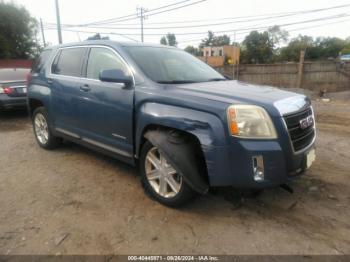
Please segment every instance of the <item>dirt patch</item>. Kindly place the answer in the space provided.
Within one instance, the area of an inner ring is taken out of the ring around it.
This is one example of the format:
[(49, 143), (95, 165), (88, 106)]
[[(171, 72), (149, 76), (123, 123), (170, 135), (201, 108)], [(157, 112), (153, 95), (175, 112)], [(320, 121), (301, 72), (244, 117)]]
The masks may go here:
[(140, 185), (137, 170), (117, 161), (68, 142), (55, 151), (46, 151), (39, 148), (35, 141), (29, 120), (25, 114), (1, 114), (0, 119), (0, 254), (145, 254), (172, 254), (176, 253), (195, 254), (350, 254), (350, 140), (349, 124), (350, 115), (348, 101), (329, 101), (331, 102), (313, 101), (317, 118), (317, 160), (306, 174), (289, 185), (294, 189), (293, 195), (280, 188), (254, 192), (222, 188), (200, 197), (191, 204), (180, 209), (172, 209), (162, 206), (146, 197)]
[(23, 111), (16, 111), (0, 112), (0, 133), (4, 132), (22, 130), (28, 127), (29, 123), (29, 117), (27, 113), (28, 112), (21, 110)]

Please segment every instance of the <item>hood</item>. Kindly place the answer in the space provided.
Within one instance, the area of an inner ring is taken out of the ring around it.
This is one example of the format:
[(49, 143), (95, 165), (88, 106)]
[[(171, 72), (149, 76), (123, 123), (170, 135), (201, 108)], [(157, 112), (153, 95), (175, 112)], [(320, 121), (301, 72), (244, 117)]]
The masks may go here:
[(188, 96), (199, 97), (208, 100), (223, 102), (229, 104), (252, 104), (262, 106), (267, 110), (272, 107), (278, 110), (280, 115), (281, 115), (297, 111), (309, 104), (309, 101), (307, 97), (303, 95), (287, 91), (280, 90), (280, 89), (268, 86), (250, 84), (238, 81), (214, 81), (212, 82), (208, 82), (189, 84), (171, 85), (172, 91), (179, 94)]

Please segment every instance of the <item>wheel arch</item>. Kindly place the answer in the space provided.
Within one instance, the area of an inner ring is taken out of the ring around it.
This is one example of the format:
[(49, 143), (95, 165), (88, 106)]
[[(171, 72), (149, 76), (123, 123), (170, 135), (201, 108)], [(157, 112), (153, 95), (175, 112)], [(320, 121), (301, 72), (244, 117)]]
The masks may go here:
[(43, 107), (45, 106), (43, 102), (39, 99), (33, 98), (28, 98), (28, 109), (30, 116), (32, 116), (34, 111), (39, 107)]
[(210, 184), (210, 177), (216, 174), (216, 167), (213, 163), (212, 148), (216, 146), (225, 145), (226, 134), (222, 120), (218, 117), (212, 114), (181, 107), (154, 103), (149, 103), (140, 107), (136, 114), (135, 121), (135, 157), (139, 158), (141, 148), (147, 139), (145, 136), (149, 131), (174, 131), (189, 138), (192, 142), (194, 147), (201, 155), (203, 170), (200, 172), (205, 183)]
[(145, 130), (143, 138), (144, 143), (148, 141), (160, 149), (167, 158), (167, 159), (178, 172), (181, 173), (187, 183), (191, 188), (199, 193), (207, 193), (209, 186), (208, 175), (206, 165), (205, 158), (198, 139), (193, 135), (187, 132), (173, 128), (161, 126), (151, 126), (150, 128)]

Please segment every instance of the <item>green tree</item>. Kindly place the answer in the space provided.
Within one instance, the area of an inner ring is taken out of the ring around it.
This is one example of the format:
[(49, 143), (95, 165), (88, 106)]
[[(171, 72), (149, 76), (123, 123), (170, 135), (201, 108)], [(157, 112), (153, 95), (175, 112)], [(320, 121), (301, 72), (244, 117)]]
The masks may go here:
[(25, 59), (32, 58), (38, 54), (39, 47), (36, 41), (37, 28), (38, 24), (34, 18), (30, 16), (29, 12), (23, 7), (16, 6), (15, 4), (11, 3), (0, 2), (0, 58), (16, 58)]
[(214, 33), (212, 31), (208, 31), (208, 37), (203, 39), (200, 44), (200, 48), (202, 48), (206, 46), (212, 46), (213, 41), (214, 37)]
[(168, 45), (167, 39), (164, 35), (160, 40), (160, 44), (164, 45)]
[(160, 42), (162, 45), (177, 46), (178, 42), (177, 43), (175, 34), (171, 33), (166, 34), (168, 35), (162, 37), (160, 40)]
[(341, 54), (350, 54), (350, 44), (348, 44), (341, 50)]
[(208, 31), (208, 37), (202, 40), (200, 46), (200, 48), (202, 48), (206, 46), (217, 46), (230, 45), (230, 37), (227, 35), (215, 36), (213, 32), (212, 31)]
[(223, 36), (215, 36), (213, 40), (213, 44), (211, 45), (215, 46), (219, 46), (230, 45), (230, 37), (226, 35), (221, 35)]
[(338, 38), (334, 37), (322, 38), (321, 37), (316, 39), (315, 44), (315, 48), (317, 48), (319, 52), (319, 59), (323, 59), (334, 58), (338, 57), (342, 50), (347, 46), (347, 42), (345, 40)]
[(197, 48), (193, 46), (189, 45), (190, 46), (187, 46), (184, 50), (189, 53), (195, 56), (200, 56), (202, 55), (201, 51)]
[(165, 36), (167, 37), (168, 45), (171, 46), (177, 46), (178, 42), (177, 43), (175, 34), (169, 33)]
[(305, 60), (325, 60), (331, 58), (336, 59), (341, 53), (345, 52), (348, 45), (347, 41), (339, 38), (334, 37), (330, 37), (324, 38), (325, 37), (320, 37), (314, 40), (312, 37), (299, 35), (299, 36), (291, 40), (287, 46), (282, 48), (278, 60), (281, 61), (298, 61), (299, 59), (301, 49), (306, 51), (305, 56)]
[(311, 57), (318, 57), (317, 51), (318, 50), (314, 48), (315, 46), (314, 41), (312, 37), (304, 35), (300, 35), (297, 37), (292, 39), (286, 47), (281, 48), (280, 53), (278, 60), (281, 61), (299, 61), (300, 53), (301, 50), (307, 51), (306, 54), (305, 59), (309, 59)]
[(269, 36), (267, 31), (261, 33), (257, 31), (253, 31), (244, 39), (241, 54), (241, 59), (242, 63), (268, 63), (272, 61), (274, 49), (273, 50), (274, 45)]
[(279, 44), (286, 43), (288, 40), (289, 34), (286, 30), (282, 30), (279, 26), (276, 25), (271, 27), (267, 30), (270, 40), (270, 42), (273, 44), (274, 48), (278, 46)]
[(350, 54), (350, 37), (348, 37), (347, 39), (346, 37), (345, 43), (345, 47), (341, 50), (341, 54)]

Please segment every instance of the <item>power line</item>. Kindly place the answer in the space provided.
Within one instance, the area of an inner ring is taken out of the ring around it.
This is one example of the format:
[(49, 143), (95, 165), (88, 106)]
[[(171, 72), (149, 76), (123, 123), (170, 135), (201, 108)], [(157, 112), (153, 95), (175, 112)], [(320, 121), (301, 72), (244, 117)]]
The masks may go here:
[(199, 1), (191, 3), (177, 7), (176, 7), (169, 9), (157, 12), (150, 14), (147, 15), (150, 16), (151, 16), (167, 12), (175, 10), (189, 6), (190, 6), (201, 3), (206, 1), (208, 0), (199, 0)]
[[(307, 10), (302, 10), (290, 12), (275, 13), (271, 13), (258, 15), (247, 16), (233, 17), (228, 17), (216, 19), (193, 20), (182, 21), (178, 21), (157, 23), (147, 23), (150, 24), (171, 24), (184, 23), (203, 22), (214, 21), (227, 20), (231, 20), (230, 22), (227, 22), (227, 24), (235, 22), (233, 20), (244, 18), (257, 18), (255, 19), (242, 20), (236, 21), (236, 23), (253, 21), (260, 20), (264, 20), (268, 19), (281, 17), (288, 16), (300, 15), (309, 13), (313, 13), (325, 11), (342, 8), (350, 6), (350, 4), (344, 4), (346, 5), (331, 6), (331, 7), (315, 9)], [(205, 26), (216, 25), (216, 24), (202, 24), (204, 25), (200, 25), (186, 26), (187, 27), (200, 27)], [(126, 26), (139, 25), (134, 23), (135, 24), (119, 24), (121, 26)], [(126, 28), (120, 27), (122, 28), (115, 28), (118, 29), (134, 29), (132, 28)], [(164, 27), (164, 29), (174, 28), (178, 28), (176, 27)], [(153, 10), (159, 9), (161, 8), (158, 8), (147, 11), (147, 12), (151, 12)], [(74, 25), (72, 25), (66, 24), (66, 26), (74, 27)], [(220, 25), (224, 24), (226, 23), (217, 23), (217, 25)], [(158, 29), (156, 28), (146, 28), (149, 29)], [(105, 23), (108, 24), (113, 24), (113, 22), (109, 23)], [(183, 26), (179, 26), (179, 28), (183, 28)], [(259, 18), (259, 17), (263, 17), (264, 18)], [(118, 21), (117, 24), (118, 25)]]
[[(125, 21), (134, 20), (138, 18), (138, 14), (136, 13), (132, 14), (131, 14), (119, 17), (102, 20), (97, 21), (83, 24), (79, 24), (75, 25), (74, 24), (66, 25), (68, 27), (85, 27), (91, 25), (95, 25), (108, 24), (114, 22), (118, 22)], [(163, 9), (169, 7), (174, 6), (185, 3), (190, 1), (192, 0), (185, 0), (174, 3), (162, 6), (152, 9), (149, 10), (144, 13), (147, 13)], [(206, 1), (208, 0), (201, 0), (203, 1), (199, 1), (199, 2)], [(184, 7), (189, 5), (185, 5), (182, 7)]]
[[(165, 10), (156, 12), (154, 13), (150, 13), (153, 12), (155, 10), (157, 10), (165, 8), (166, 7), (161, 7), (154, 9), (146, 11), (145, 13), (147, 16), (151, 16), (159, 14), (164, 13), (182, 8), (190, 6), (201, 3), (206, 1), (208, 0), (196, 0), (198, 1), (194, 2), (184, 5), (180, 6)], [(121, 22), (125, 21), (134, 20), (138, 18), (136, 17), (129, 17), (131, 18), (126, 18), (122, 20), (118, 20), (114, 22)], [(189, 0), (185, 1), (183, 1), (170, 5), (168, 5), (168, 7), (171, 6), (181, 4), (181, 3), (189, 1)], [(110, 22), (108, 23), (109, 22), (105, 23), (97, 23), (99, 24), (110, 24)], [(96, 24), (95, 22), (94, 24)]]
[[(181, 26), (159, 27), (148, 27), (144, 29), (147, 29), (157, 30), (166, 29), (178, 29), (203, 27), (214, 26), (225, 25), (229, 24), (242, 23), (256, 21), (260, 21), (269, 20), (277, 18), (281, 18), (299, 15), (304, 14), (314, 13), (321, 12), (327, 10), (342, 8), (350, 6), (350, 4), (346, 5), (334, 6), (325, 8), (308, 10), (291, 12), (278, 14), (274, 14), (273, 16), (268, 17), (251, 19), (235, 21), (231, 21), (227, 22), (210, 24), (190, 25)], [(98, 29), (108, 29), (129, 30), (133, 30), (138, 28), (130, 27), (118, 27), (98, 26), (86, 26), (86, 27)], [(233, 19), (238, 19), (238, 17), (234, 18), (230, 18)], [(227, 18), (222, 18), (225, 19)]]
[[(134, 14), (132, 14), (125, 16), (114, 18), (112, 18), (104, 20), (91, 23), (89, 24), (108, 24), (108, 21), (113, 21), (117, 20), (117, 21), (123, 18), (126, 18), (136, 16), (136, 18), (132, 18), (132, 19), (136, 19), (138, 15), (138, 13)], [(184, 0), (175, 3), (162, 6), (153, 9), (147, 10), (145, 10), (145, 13), (154, 11), (163, 9), (169, 7), (181, 4), (187, 2), (192, 1), (190, 0)]]
[[(350, 6), (350, 4), (344, 4), (346, 5), (331, 6), (331, 7), (307, 10), (303, 10), (288, 12), (274, 13), (270, 13), (258, 15), (243, 16), (237, 17), (227, 17), (215, 19), (211, 19), (191, 20), (174, 21), (168, 22), (158, 22), (148, 23), (149, 25), (153, 25), (162, 24), (160, 25), (169, 24), (182, 24), (193, 23), (213, 21), (230, 20), (234, 20), (244, 18), (251, 18), (266, 17), (267, 15), (267, 18), (272, 17), (277, 17), (286, 15), (297, 15), (310, 13), (317, 12), (327, 11), (329, 10), (342, 8)], [(132, 24), (126, 24), (117, 22), (116, 24), (122, 26), (128, 26), (139, 25), (134, 23)], [(253, 21), (251, 20), (241, 20), (244, 21)], [(108, 24), (113, 25), (113, 22)], [(262, 19), (267, 19), (265, 18), (259, 18)], [(146, 28), (149, 29), (153, 29), (151, 28)]]
[[(71, 29), (67, 29), (63, 28), (62, 31), (73, 32), (79, 33), (96, 34), (100, 34), (111, 35), (115, 35), (131, 40), (135, 42), (140, 42), (134, 38), (131, 37), (127, 35), (113, 32), (105, 32), (91, 31), (77, 30)], [(56, 28), (47, 28), (44, 30), (56, 30)]]
[[(331, 16), (317, 18), (313, 19), (305, 20), (295, 22), (280, 24), (276, 24), (281, 27), (284, 26), (289, 26), (299, 24), (310, 23), (320, 21), (336, 19), (350, 16), (350, 14), (342, 13), (344, 14), (339, 14)], [(224, 33), (237, 32), (244, 31), (257, 30), (266, 28), (267, 27), (263, 27), (259, 26), (261, 27), (249, 27), (239, 28), (227, 30), (214, 31), (213, 33)], [(207, 34), (207, 31), (203, 32), (194, 32), (176, 33), (176, 35), (200, 35)], [(154, 36), (160, 36), (165, 34), (163, 33), (146, 33), (143, 35)], [(127, 33), (123, 35), (133, 36), (138, 35), (140, 34), (134, 33)]]

